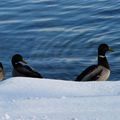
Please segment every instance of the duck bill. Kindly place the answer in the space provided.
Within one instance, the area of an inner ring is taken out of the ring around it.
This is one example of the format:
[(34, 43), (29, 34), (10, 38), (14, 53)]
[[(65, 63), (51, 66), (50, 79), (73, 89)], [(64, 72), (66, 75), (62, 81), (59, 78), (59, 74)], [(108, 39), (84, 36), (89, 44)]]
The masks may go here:
[(28, 63), (23, 59), (22, 62), (26, 64)]
[(115, 51), (111, 48), (109, 48), (110, 53), (111, 52), (113, 52)]

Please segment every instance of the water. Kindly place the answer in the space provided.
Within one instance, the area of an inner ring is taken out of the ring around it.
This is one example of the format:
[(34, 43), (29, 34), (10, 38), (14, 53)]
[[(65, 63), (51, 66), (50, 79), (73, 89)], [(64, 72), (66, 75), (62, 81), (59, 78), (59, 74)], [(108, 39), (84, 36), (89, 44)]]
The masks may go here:
[(74, 80), (79, 73), (87, 67), (92, 64), (97, 64), (97, 49), (98, 45), (105, 42), (115, 50), (115, 52), (111, 54), (106, 54), (111, 67), (112, 72), (109, 80), (120, 80), (120, 33), (120, 0), (114, 1), (116, 0), (59, 0), (61, 1), (55, 0), (1, 0), (0, 5), (0, 60), (4, 65), (6, 73), (6, 78), (11, 77), (11, 71), (12, 67), (11, 62), (11, 57), (16, 53), (21, 53), (31, 66), (39, 71), (44, 77), (49, 78), (61, 79), (70, 80)]

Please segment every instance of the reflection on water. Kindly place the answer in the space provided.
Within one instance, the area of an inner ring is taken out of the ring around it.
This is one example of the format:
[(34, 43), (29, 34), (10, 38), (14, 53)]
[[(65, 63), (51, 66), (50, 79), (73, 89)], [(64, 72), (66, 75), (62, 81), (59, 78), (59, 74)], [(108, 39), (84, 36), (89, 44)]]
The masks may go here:
[(2, 61), (4, 65), (6, 70), (6, 74), (7, 78), (11, 76), (11, 56), (16, 53), (21, 53), (28, 62), (32, 66), (42, 73), (42, 75), (47, 78), (54, 78), (59, 79), (74, 80), (77, 75), (84, 69), (89, 65), (97, 63), (97, 48), (99, 44), (105, 42), (115, 49), (116, 52), (107, 55), (112, 71), (110, 80), (120, 80), (120, 75), (119, 73), (120, 69), (119, 56), (120, 48), (119, 50), (120, 39), (119, 41), (120, 27), (119, 21), (120, 15), (119, 13), (120, 9), (120, 1), (104, 0), (90, 0), (92, 1), (84, 0), (71, 0), (67, 1), (63, 0), (59, 1), (51, 0), (12, 0), (10, 1), (6, 0), (2, 0), (0, 6), (0, 39), (1, 43), (0, 46), (0, 61)]

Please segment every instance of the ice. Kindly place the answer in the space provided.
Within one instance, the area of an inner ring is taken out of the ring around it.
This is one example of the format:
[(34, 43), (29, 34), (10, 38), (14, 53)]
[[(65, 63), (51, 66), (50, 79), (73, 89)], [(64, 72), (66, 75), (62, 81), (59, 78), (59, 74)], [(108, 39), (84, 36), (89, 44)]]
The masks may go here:
[(120, 111), (120, 81), (116, 81), (88, 82), (78, 82), (61, 80), (49, 79), (26, 78), (24, 78), (26, 77), (14, 77), (16, 78), (11, 78), (0, 82), (0, 120), (120, 120), (120, 115), (119, 117)]

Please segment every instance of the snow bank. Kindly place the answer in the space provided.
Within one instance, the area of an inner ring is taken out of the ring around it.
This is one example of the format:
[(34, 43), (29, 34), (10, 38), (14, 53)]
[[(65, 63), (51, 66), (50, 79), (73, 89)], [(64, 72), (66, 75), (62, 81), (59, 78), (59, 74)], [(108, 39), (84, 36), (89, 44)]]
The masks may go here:
[(119, 113), (120, 115), (120, 81), (116, 81), (92, 82), (81, 82), (67, 81), (59, 80), (45, 79), (27, 78), (21, 77), (17, 77), (15, 78), (11, 78), (1, 82), (0, 85), (0, 120), (109, 120), (120, 120)]

